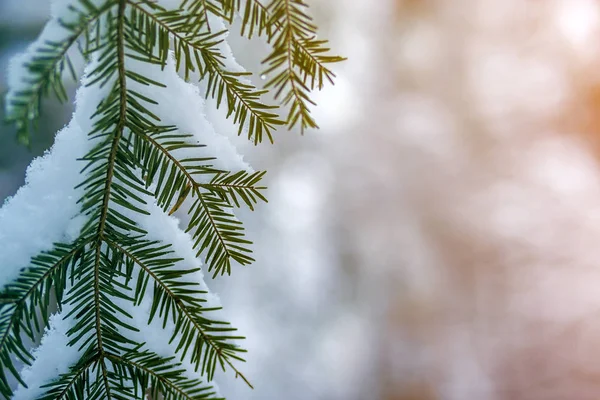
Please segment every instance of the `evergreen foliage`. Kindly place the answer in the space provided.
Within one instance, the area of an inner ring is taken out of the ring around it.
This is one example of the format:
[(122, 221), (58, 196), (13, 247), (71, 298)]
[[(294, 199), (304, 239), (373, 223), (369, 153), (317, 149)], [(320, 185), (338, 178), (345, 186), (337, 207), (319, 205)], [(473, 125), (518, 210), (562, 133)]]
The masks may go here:
[[(174, 126), (163, 125), (148, 107), (170, 99), (148, 98), (135, 90), (135, 85), (159, 86), (163, 84), (127, 66), (126, 59), (165, 66), (170, 53), (174, 54), (179, 74), (188, 79), (196, 73), (206, 84), (206, 97), (213, 97), (254, 144), (272, 138), (278, 126), (313, 128), (318, 126), (310, 114), (310, 93), (334, 77), (328, 65), (343, 59), (329, 54), (325, 41), (316, 38), (316, 30), (302, 0), (273, 0), (264, 5), (257, 0), (183, 0), (177, 8), (167, 9), (153, 0), (73, 0), (71, 10), (78, 15), (76, 22), (63, 23), (70, 33), (65, 41), (45, 43), (27, 66), (29, 86), (10, 99), (8, 119), (17, 125), (19, 141), (27, 145), (40, 113), (40, 100), (53, 92), (60, 101), (68, 100), (62, 79), (66, 72), (76, 75), (67, 51), (76, 45), (86, 60), (95, 60), (88, 84), (106, 92), (93, 117), (93, 128), (87, 135), (97, 144), (82, 158), (81, 187), (84, 193), (79, 202), (86, 221), (77, 239), (71, 243), (56, 243), (53, 249), (35, 256), (17, 279), (0, 291), (0, 396), (11, 398), (10, 375), (25, 385), (15, 365), (15, 359), (27, 364), (34, 360), (24, 338), (36, 339), (47, 325), (52, 301), (70, 310), (66, 316), (76, 321), (69, 331), (69, 345), (83, 350), (81, 359), (67, 372), (46, 385), (42, 399), (140, 399), (147, 395), (169, 399), (215, 399), (217, 395), (211, 384), (217, 367), (231, 371), (251, 385), (238, 368), (244, 353), (234, 327), (214, 317), (214, 308), (205, 306), (206, 294), (190, 276), (195, 270), (183, 266), (171, 243), (148, 240), (146, 231), (123, 210), (140, 215), (149, 213), (144, 207), (149, 195), (170, 215), (185, 204), (190, 217), (186, 231), (192, 235), (195, 249), (214, 276), (231, 273), (233, 264), (247, 265), (253, 262), (249, 241), (232, 210), (240, 206), (252, 209), (260, 202), (266, 202), (261, 181), (266, 172), (226, 171), (213, 167), (211, 158), (200, 152), (204, 145), (189, 141), (190, 136)], [(211, 30), (210, 21), (214, 16), (232, 24), (236, 15), (241, 16), (241, 34), (246, 37), (263, 36), (273, 49), (263, 62), (268, 80), (263, 90), (248, 83), (245, 73), (230, 71), (219, 48), (226, 32)], [(148, 324), (155, 319), (176, 324), (172, 339), (178, 347), (172, 358), (160, 357), (127, 335), (138, 330), (131, 324), (131, 315), (119, 305), (124, 301), (138, 306), (147, 290), (154, 294)], [(269, 105), (262, 99), (270, 92), (287, 107), (287, 117), (280, 118), (277, 105)], [(189, 380), (181, 367), (180, 360), (193, 362), (198, 378)]]

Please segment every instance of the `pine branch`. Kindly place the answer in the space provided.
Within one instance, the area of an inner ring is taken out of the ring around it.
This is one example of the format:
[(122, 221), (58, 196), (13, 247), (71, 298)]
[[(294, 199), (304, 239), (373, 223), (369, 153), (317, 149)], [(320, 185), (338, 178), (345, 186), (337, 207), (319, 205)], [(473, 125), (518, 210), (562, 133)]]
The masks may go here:
[(315, 32), (315, 27), (309, 23), (310, 19), (301, 8), (307, 6), (300, 0), (273, 0), (269, 6), (271, 13), (271, 22), (276, 23), (281, 27), (274, 40), (272, 53), (263, 61), (268, 67), (263, 73), (267, 76), (273, 72), (280, 70), (266, 83), (265, 88), (275, 88), (275, 98), (279, 98), (284, 93), (282, 103), (290, 106), (287, 123), (291, 129), (299, 120), (301, 129), (318, 127), (310, 113), (307, 103), (315, 105), (308, 95), (310, 91), (295, 69), (294, 45), (296, 37)]
[(97, 232), (97, 239), (93, 274), (94, 278), (95, 327), (99, 357), (99, 362), (105, 387), (107, 399), (110, 400), (112, 397), (105, 360), (105, 351), (103, 343), (102, 326), (102, 318), (101, 313), (102, 307), (100, 287), (101, 250), (102, 242), (104, 239), (107, 217), (108, 217), (110, 196), (115, 167), (115, 162), (120, 141), (124, 130), (127, 111), (127, 99), (125, 57), (124, 52), (125, 48), (124, 41), (125, 8), (126, 4), (126, 0), (119, 0), (119, 4), (117, 16), (117, 29), (116, 34), (117, 56), (118, 85), (119, 93), (119, 113), (118, 120), (113, 138), (106, 170), (105, 187), (102, 202), (100, 209), (100, 215)]
[[(202, 375), (206, 374), (209, 381), (213, 379), (217, 360), (222, 366), (226, 364), (251, 387), (250, 383), (238, 369), (231, 363), (230, 357), (243, 361), (236, 353), (244, 351), (228, 341), (243, 338), (235, 336), (223, 336), (223, 332), (233, 332), (235, 328), (222, 328), (223, 322), (207, 319), (203, 314), (216, 310), (204, 308), (202, 304), (205, 291), (192, 289), (188, 281), (180, 281), (183, 276), (196, 272), (192, 270), (179, 270), (174, 268), (176, 263), (180, 259), (163, 258), (158, 261), (156, 254), (169, 255), (173, 252), (166, 246), (155, 247), (157, 242), (136, 241), (133, 248), (125, 248), (114, 242), (107, 240), (107, 244), (140, 267), (146, 275), (139, 275), (135, 291), (136, 304), (141, 303), (149, 278), (155, 282), (153, 300), (148, 323), (152, 322), (157, 312), (165, 325), (169, 319), (171, 312), (175, 317), (175, 330), (172, 340), (179, 335), (177, 350), (184, 350), (180, 357), (184, 359), (189, 348), (193, 349), (191, 360), (195, 365), (197, 371), (202, 362)], [(219, 336), (214, 336), (211, 332), (218, 332)], [(213, 364), (208, 360), (214, 360)]]
[[(310, 85), (311, 91), (317, 88), (320, 90), (324, 87), (325, 78), (331, 85), (336, 75), (326, 64), (337, 63), (347, 59), (339, 56), (326, 55), (331, 49), (324, 47), (329, 41), (316, 39), (316, 26), (310, 24), (310, 28), (304, 34), (297, 32), (298, 36), (292, 35), (291, 39), (295, 48), (295, 57), (294, 64), (302, 71), (304, 83), (310, 78)], [(272, 22), (276, 32), (282, 31), (284, 27), (275, 17), (270, 14), (267, 8), (261, 4), (259, 0), (248, 0), (247, 4), (252, 4), (261, 10), (264, 15), (264, 24), (268, 24)], [(269, 40), (271, 40), (275, 37), (268, 34)], [(298, 2), (306, 8), (306, 4)], [(311, 18), (305, 17), (309, 20)]]
[[(163, 171), (156, 186), (155, 196), (159, 199), (158, 204), (165, 210), (172, 204), (175, 195), (179, 193), (179, 205), (190, 193), (195, 200), (189, 209), (190, 219), (186, 232), (192, 232), (194, 246), (199, 255), (205, 250), (209, 250), (206, 260), (210, 271), (214, 270), (214, 275), (231, 272), (231, 259), (245, 266), (255, 260), (246, 254), (251, 252), (246, 245), (252, 244), (243, 238), (243, 228), (231, 212), (226, 211), (230, 206), (230, 198), (237, 203), (236, 190), (241, 198), (253, 199), (265, 199), (260, 192), (263, 188), (254, 185), (263, 177), (264, 173), (255, 174), (250, 178), (244, 173), (217, 175), (210, 184), (199, 184), (193, 176), (196, 173), (216, 173), (207, 166), (201, 169), (190, 169), (189, 164), (208, 160), (204, 158), (184, 159), (180, 161), (160, 141), (165, 139), (178, 148), (185, 145), (184, 138), (158, 135), (156, 140), (152, 135), (146, 135), (139, 131), (134, 131), (136, 138), (133, 142), (134, 150), (142, 162), (142, 167), (147, 173), (147, 186), (152, 182), (157, 171)], [(228, 186), (224, 183), (231, 183), (238, 177), (246, 177), (247, 188)], [(218, 191), (218, 197), (210, 193), (202, 192), (202, 187), (214, 193)], [(247, 201), (248, 206), (252, 209), (252, 201)], [(227, 180), (234, 175), (234, 180)]]
[(70, 31), (69, 35), (61, 41), (45, 41), (37, 50), (37, 55), (23, 66), (27, 69), (29, 88), (12, 94), (7, 111), (6, 121), (16, 124), (17, 129), (17, 139), (24, 145), (29, 145), (31, 131), (36, 129), (41, 110), (41, 100), (52, 92), (61, 103), (68, 100), (63, 81), (63, 73), (67, 68), (73, 79), (77, 80), (73, 65), (67, 53), (73, 45), (83, 36), (88, 36), (92, 26), (114, 6), (114, 1), (108, 0), (104, 5), (97, 7), (88, 1), (81, 1), (83, 10), (79, 10), (73, 7), (72, 11), (78, 14), (78, 21), (74, 23), (61, 23), (62, 27)]

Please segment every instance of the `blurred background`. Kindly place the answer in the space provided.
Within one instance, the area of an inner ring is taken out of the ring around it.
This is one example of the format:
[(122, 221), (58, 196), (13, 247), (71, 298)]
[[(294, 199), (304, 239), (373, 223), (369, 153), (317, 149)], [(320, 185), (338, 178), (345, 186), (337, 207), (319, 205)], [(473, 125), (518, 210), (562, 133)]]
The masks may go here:
[[(247, 336), (248, 362), (243, 370), (257, 388), (253, 392), (231, 377), (220, 377), (221, 392), (233, 400), (392, 400), (599, 399), (600, 395), (600, 173), (600, 2), (593, 0), (310, 0), (313, 14), (335, 52), (349, 59), (335, 68), (338, 81), (318, 94), (315, 114), (322, 129), (304, 134), (279, 131), (275, 146), (255, 147), (237, 139), (234, 143), (256, 169), (268, 169), (269, 204), (242, 216), (255, 243), (256, 264), (207, 283), (218, 293), (234, 324)], [(71, 109), (49, 101), (31, 152), (16, 145), (11, 127), (0, 127), (0, 202), (23, 184), (26, 165), (51, 145), (53, 134), (68, 121)], [(0, 90), (4, 90), (7, 61), (37, 35), (50, 10), (47, 0), (0, 1)], [(263, 46), (257, 42), (248, 43), (231, 35), (235, 55), (249, 70), (259, 72)]]

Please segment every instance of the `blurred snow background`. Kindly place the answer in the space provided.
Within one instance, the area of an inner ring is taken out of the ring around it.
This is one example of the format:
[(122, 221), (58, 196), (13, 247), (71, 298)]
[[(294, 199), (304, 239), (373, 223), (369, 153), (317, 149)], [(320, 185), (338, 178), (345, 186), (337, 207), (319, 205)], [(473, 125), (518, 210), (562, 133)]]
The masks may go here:
[[(315, 113), (323, 129), (305, 134), (279, 132), (275, 146), (254, 147), (238, 140), (240, 150), (256, 169), (268, 169), (269, 204), (244, 217), (255, 243), (257, 264), (208, 283), (218, 292), (232, 320), (248, 338), (249, 360), (244, 370), (257, 388), (253, 391), (227, 376), (221, 379), (222, 392), (233, 400), (251, 399), (272, 400), (597, 399), (600, 395), (600, 314), (600, 173), (600, 113), (600, 4), (594, 0), (375, 0), (311, 0), (313, 13), (336, 52), (350, 59), (338, 67), (337, 85), (320, 93)], [(0, 200), (16, 192), (30, 159), (49, 146), (53, 133), (67, 121), (69, 110), (50, 102), (32, 153), (16, 146), (10, 126), (0, 127)], [(7, 59), (34, 38), (49, 10), (46, 0), (0, 1), (0, 78), (3, 86)], [(258, 72), (260, 44), (232, 43), (240, 62)]]

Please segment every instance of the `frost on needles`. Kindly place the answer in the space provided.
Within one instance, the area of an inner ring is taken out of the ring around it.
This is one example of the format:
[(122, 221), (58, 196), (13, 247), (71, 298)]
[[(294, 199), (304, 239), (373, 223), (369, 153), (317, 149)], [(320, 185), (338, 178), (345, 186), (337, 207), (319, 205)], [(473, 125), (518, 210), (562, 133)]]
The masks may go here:
[[(203, 279), (204, 270), (213, 276), (229, 274), (234, 266), (252, 264), (251, 245), (233, 211), (266, 201), (261, 182), (265, 172), (251, 170), (207, 115), (208, 106), (220, 108), (254, 144), (271, 141), (278, 126), (317, 128), (310, 114), (311, 92), (334, 78), (329, 65), (343, 59), (329, 54), (301, 0), (245, 0), (53, 0), (52, 17), (37, 40), (11, 62), (6, 108), (8, 120), (16, 125), (18, 141), (28, 145), (36, 126), (42, 98), (49, 95), (68, 101), (63, 81), (66, 75), (78, 76), (71, 58), (80, 56), (86, 65), (71, 122), (57, 134), (54, 146), (46, 155), (31, 162), (25, 185), (0, 208), (0, 395), (4, 398), (29, 399), (215, 399), (220, 397), (213, 381), (217, 367), (242, 379), (251, 387), (249, 379), (240, 371), (244, 353), (239, 336), (223, 315), (217, 298), (208, 291)], [(244, 37), (262, 36), (272, 47), (265, 56), (263, 73), (269, 76), (264, 89), (254, 88), (243, 69), (236, 64), (225, 39), (234, 20)], [(185, 225), (170, 215), (176, 211), (188, 213)], [(269, 96), (282, 106), (267, 104)], [(42, 334), (40, 346), (31, 347)]]

